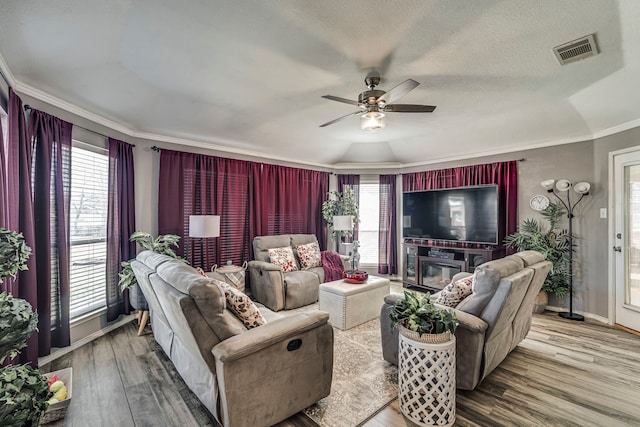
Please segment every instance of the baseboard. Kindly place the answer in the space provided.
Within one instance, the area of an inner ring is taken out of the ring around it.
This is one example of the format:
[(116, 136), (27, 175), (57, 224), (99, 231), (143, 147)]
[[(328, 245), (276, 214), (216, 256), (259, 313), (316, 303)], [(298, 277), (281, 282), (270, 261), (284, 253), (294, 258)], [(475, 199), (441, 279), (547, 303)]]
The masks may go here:
[(134, 314), (124, 316), (120, 319), (97, 331), (92, 334), (80, 339), (69, 346), (55, 349), (51, 354), (42, 357), (38, 359), (38, 367), (51, 362), (74, 350), (79, 348), (88, 343), (136, 319)]
[[(591, 313), (587, 313), (575, 310), (574, 309), (574, 313), (579, 314), (585, 317), (599, 322), (605, 324), (609, 325), (609, 319), (605, 317)], [(556, 312), (566, 312), (568, 308), (563, 307), (547, 305), (545, 310)]]

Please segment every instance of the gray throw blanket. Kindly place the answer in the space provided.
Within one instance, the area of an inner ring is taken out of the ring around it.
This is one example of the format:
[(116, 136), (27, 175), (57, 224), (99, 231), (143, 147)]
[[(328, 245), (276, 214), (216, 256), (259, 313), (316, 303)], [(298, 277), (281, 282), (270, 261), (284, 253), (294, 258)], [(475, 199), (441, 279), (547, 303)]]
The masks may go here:
[(337, 280), (342, 279), (342, 274), (344, 270), (342, 260), (340, 256), (337, 252), (331, 251), (322, 251), (321, 255), (325, 278), (325, 282), (329, 282)]

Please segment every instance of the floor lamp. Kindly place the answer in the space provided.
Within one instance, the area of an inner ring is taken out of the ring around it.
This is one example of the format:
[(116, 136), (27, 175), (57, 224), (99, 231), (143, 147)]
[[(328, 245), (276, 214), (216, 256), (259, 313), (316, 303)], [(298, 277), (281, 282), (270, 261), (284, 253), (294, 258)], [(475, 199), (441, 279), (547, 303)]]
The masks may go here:
[[(549, 193), (553, 193), (556, 198), (566, 207), (569, 224), (569, 312), (560, 312), (559, 316), (570, 320), (583, 321), (585, 316), (573, 313), (573, 239), (572, 222), (574, 215), (574, 210), (583, 198), (589, 194), (590, 186), (589, 182), (580, 182), (573, 186), (574, 191), (581, 197), (572, 204), (570, 193), (568, 190), (572, 187), (572, 183), (566, 179), (562, 179), (557, 181), (550, 179), (542, 182), (541, 184)], [(555, 190), (566, 194), (566, 203)]]
[(353, 231), (353, 217), (349, 215), (334, 215), (333, 218), (333, 230), (340, 232), (336, 238), (336, 252), (340, 252), (340, 247), (342, 232), (347, 231)]
[[(220, 237), (220, 216), (214, 215), (189, 215), (189, 231), (188, 236), (191, 238), (199, 238), (203, 239), (215, 237)], [(192, 249), (192, 257), (194, 251)], [(187, 255), (187, 261), (188, 259), (188, 253)]]

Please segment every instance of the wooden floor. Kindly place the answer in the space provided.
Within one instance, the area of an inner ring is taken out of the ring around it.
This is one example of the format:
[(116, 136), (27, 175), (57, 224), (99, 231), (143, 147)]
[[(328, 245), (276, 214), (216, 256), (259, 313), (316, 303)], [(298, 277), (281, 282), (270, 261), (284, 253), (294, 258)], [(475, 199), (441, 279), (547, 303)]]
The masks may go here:
[[(640, 337), (596, 323), (567, 321), (552, 313), (535, 316), (530, 334), (476, 390), (470, 392), (458, 391), (456, 426), (640, 426)], [(42, 367), (46, 371), (73, 366), (73, 396), (65, 422), (54, 423), (48, 426), (217, 426), (213, 418), (186, 387), (170, 362), (156, 343), (148, 327), (143, 337), (136, 337), (136, 324), (130, 323)], [(401, 415), (396, 401), (365, 423), (367, 427), (403, 427), (414, 426)], [(312, 427), (317, 425), (301, 414), (281, 423), (277, 427)]]

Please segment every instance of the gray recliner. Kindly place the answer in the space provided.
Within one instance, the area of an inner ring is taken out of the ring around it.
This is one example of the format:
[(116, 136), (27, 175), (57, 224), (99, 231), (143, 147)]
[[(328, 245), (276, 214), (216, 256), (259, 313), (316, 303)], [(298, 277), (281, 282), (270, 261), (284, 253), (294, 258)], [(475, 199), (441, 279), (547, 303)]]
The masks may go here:
[[(292, 309), (315, 303), (318, 299), (319, 285), (325, 281), (323, 266), (311, 268), (307, 270), (299, 270), (283, 273), (280, 267), (270, 262), (268, 250), (289, 246), (293, 248), (294, 254), (297, 258), (296, 246), (317, 242), (316, 236), (312, 234), (295, 234), (291, 235), (259, 236), (253, 239), (253, 249), (254, 259), (248, 263), (249, 282), (252, 296), (258, 301), (275, 312), (285, 309)], [(348, 269), (348, 258), (343, 256), (343, 266)]]
[[(541, 253), (534, 251), (524, 251), (496, 260), (487, 262), (476, 268), (474, 275), (473, 293), (462, 301), (454, 310), (460, 323), (456, 332), (456, 375), (457, 389), (472, 390), (503, 361), (508, 354), (526, 337), (531, 325), (534, 301), (544, 282), (551, 267), (551, 263), (545, 260)], [(383, 358), (390, 363), (398, 365), (398, 329), (392, 329), (392, 324), (389, 316), (397, 299), (403, 297), (399, 292), (386, 296), (380, 316), (383, 354)], [(458, 273), (452, 280), (457, 280), (470, 275), (470, 273)], [(437, 304), (439, 308), (450, 309)]]

